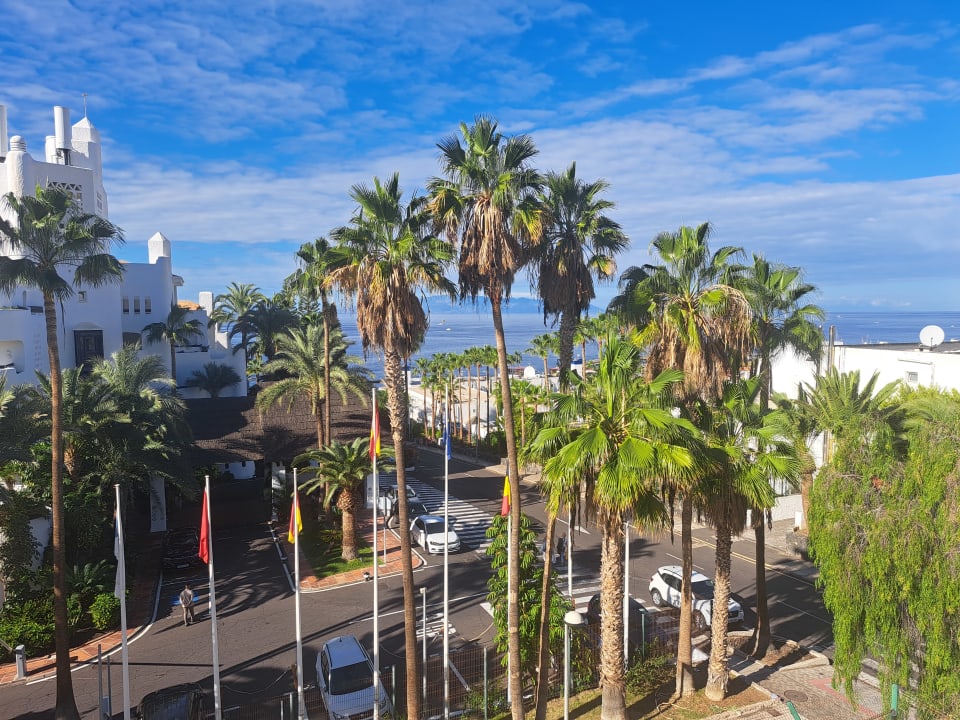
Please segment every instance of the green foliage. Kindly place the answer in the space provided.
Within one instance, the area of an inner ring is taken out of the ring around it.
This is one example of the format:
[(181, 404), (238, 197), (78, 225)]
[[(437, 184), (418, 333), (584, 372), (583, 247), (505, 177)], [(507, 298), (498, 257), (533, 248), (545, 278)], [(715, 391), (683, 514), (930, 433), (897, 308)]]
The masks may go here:
[[(52, 595), (41, 599), (31, 599), (19, 604), (6, 604), (0, 616), (0, 637), (12, 647), (23, 644), (28, 655), (46, 654), (53, 645), (54, 625)], [(6, 651), (0, 650), (0, 656)]]
[(87, 563), (70, 567), (67, 572), (67, 586), (69, 594), (78, 596), (82, 604), (89, 604), (98, 594), (103, 593), (114, 580), (115, 565), (105, 560), (101, 560), (95, 563)]
[(37, 544), (31, 532), (30, 519), (46, 513), (44, 509), (20, 493), (6, 492), (0, 505), (0, 575), (7, 580), (7, 593), (14, 598), (26, 589), (32, 565), (37, 556)]
[(656, 647), (652, 647), (645, 658), (633, 664), (628, 670), (626, 676), (626, 687), (632, 693), (639, 696), (646, 696), (654, 692), (664, 684), (672, 680), (675, 674), (675, 665), (670, 653), (658, 652)]
[(118, 622), (120, 607), (120, 600), (111, 593), (104, 592), (97, 595), (92, 602), (88, 611), (94, 626), (98, 631), (103, 631), (115, 626)]
[[(521, 544), (519, 555), (520, 560), (519, 623), (521, 666), (530, 681), (534, 680), (538, 658), (543, 570), (536, 541), (536, 535), (530, 526), (530, 519), (525, 515), (521, 515)], [(488, 583), (488, 600), (493, 608), (494, 622), (496, 626), (495, 645), (499, 652), (506, 653), (508, 649), (507, 619), (508, 575), (507, 547), (508, 541), (507, 518), (497, 514), (486, 534), (492, 540), (486, 551), (491, 560), (493, 573)], [(550, 604), (551, 650), (556, 655), (562, 652), (564, 614), (571, 609), (570, 601), (561, 594), (554, 581), (551, 585), (552, 595)], [(505, 654), (502, 660), (506, 666), (507, 659)]]
[(864, 656), (880, 660), (879, 674), (885, 699), (893, 682), (906, 687), (915, 674), (916, 692), (922, 702), (945, 699), (960, 707), (960, 559), (956, 552), (960, 540), (960, 416), (960, 395), (926, 391), (906, 398), (905, 434), (898, 438), (889, 427), (859, 424), (843, 428), (832, 463), (822, 470), (813, 491), (810, 520), (811, 552), (819, 567), (825, 603), (834, 616), (835, 676), (850, 696)]

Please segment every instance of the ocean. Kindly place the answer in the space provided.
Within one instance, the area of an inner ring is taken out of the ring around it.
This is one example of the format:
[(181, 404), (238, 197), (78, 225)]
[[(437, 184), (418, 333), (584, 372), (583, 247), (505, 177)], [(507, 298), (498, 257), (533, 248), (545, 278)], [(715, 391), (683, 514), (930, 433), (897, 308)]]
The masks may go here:
[[(960, 340), (960, 312), (932, 312), (828, 312), (823, 327), (825, 338), (831, 326), (835, 327), (837, 340), (846, 344), (918, 342), (921, 329), (929, 325), (937, 325), (943, 329), (946, 341)], [(460, 353), (470, 347), (494, 344), (492, 320), (488, 311), (477, 311), (469, 306), (457, 312), (431, 313), (429, 330), (422, 347), (410, 360), (410, 368), (414, 367), (418, 358), (429, 357), (438, 352)], [(523, 365), (529, 365), (542, 373), (543, 359), (527, 351), (534, 336), (556, 331), (556, 327), (544, 324), (542, 313), (514, 312), (507, 310), (504, 314), (504, 330), (508, 352), (521, 352)], [(341, 311), (340, 319), (347, 339), (354, 342), (350, 349), (352, 354), (361, 355), (361, 348), (354, 316)], [(372, 351), (364, 361), (376, 378), (382, 378), (382, 359)], [(595, 358), (597, 346), (592, 343), (587, 346), (587, 360)], [(574, 348), (575, 360), (580, 354), (579, 348)], [(549, 363), (554, 366), (558, 360), (552, 356)]]

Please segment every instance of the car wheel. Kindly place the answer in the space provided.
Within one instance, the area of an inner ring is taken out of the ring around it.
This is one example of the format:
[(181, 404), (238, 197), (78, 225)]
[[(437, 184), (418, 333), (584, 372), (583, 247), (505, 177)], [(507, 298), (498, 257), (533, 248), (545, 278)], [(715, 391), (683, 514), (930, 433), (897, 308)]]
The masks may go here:
[(706, 630), (707, 626), (707, 622), (702, 613), (696, 610), (693, 617), (693, 621), (694, 629), (697, 634), (702, 633)]
[(656, 588), (651, 591), (651, 598), (654, 605), (658, 607), (662, 605), (663, 600), (661, 594)]

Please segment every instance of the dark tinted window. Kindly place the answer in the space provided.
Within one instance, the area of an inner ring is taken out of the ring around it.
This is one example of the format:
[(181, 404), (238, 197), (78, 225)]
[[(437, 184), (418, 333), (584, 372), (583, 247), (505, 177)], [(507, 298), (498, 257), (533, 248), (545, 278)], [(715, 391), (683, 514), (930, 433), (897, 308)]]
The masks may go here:
[(373, 683), (372, 672), (369, 664), (365, 662), (359, 662), (347, 666), (331, 669), (329, 692), (334, 695), (341, 695), (356, 692), (371, 687)]
[(713, 599), (714, 595), (714, 586), (712, 581), (708, 580), (697, 581), (692, 583), (692, 591), (695, 596), (702, 599)]
[(663, 574), (662, 576), (667, 585), (672, 588), (679, 591), (681, 586), (681, 579), (671, 574)]

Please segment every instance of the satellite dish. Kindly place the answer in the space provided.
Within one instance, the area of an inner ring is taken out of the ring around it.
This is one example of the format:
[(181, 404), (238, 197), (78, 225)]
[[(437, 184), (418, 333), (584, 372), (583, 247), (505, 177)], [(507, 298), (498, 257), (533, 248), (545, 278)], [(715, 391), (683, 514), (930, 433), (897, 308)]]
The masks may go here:
[(936, 325), (928, 325), (921, 329), (919, 336), (921, 346), (932, 348), (939, 346), (944, 341), (945, 335), (944, 330), (940, 327)]

